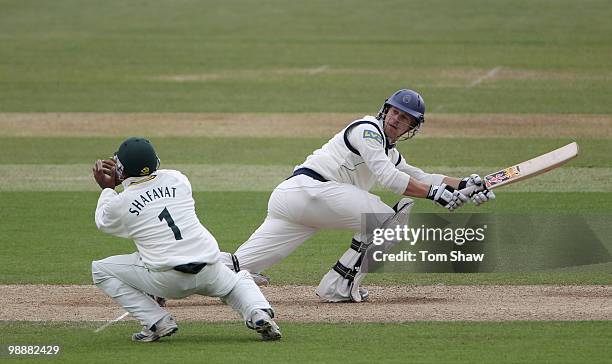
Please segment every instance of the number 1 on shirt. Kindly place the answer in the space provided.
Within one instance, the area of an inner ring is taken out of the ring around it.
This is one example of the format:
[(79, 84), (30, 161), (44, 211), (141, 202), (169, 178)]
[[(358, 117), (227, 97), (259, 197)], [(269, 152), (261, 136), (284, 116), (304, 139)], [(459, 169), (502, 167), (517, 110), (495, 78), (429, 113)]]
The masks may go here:
[(181, 235), (180, 229), (176, 226), (174, 221), (166, 207), (165, 207), (158, 217), (160, 221), (165, 220), (173, 232), (176, 240), (181, 240), (183, 239)]

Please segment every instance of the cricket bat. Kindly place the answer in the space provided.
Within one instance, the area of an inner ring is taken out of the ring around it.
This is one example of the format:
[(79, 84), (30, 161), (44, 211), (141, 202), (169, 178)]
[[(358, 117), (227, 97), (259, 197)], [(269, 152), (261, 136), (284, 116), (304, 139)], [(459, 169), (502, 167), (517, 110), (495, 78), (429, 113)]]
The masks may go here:
[[(547, 172), (564, 164), (578, 155), (579, 148), (575, 141), (562, 147), (547, 153), (487, 175), (483, 177), (483, 181), (487, 189), (493, 189), (530, 178)], [(478, 189), (478, 186), (471, 186), (459, 191), (467, 195)]]

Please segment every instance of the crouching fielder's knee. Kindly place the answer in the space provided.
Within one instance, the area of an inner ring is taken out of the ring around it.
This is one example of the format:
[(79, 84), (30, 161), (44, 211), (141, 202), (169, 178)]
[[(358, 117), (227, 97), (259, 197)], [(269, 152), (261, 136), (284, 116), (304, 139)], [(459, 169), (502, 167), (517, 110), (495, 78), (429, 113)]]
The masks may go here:
[(100, 261), (92, 261), (91, 266), (92, 275), (93, 283), (97, 285), (108, 278), (108, 276), (102, 269)]

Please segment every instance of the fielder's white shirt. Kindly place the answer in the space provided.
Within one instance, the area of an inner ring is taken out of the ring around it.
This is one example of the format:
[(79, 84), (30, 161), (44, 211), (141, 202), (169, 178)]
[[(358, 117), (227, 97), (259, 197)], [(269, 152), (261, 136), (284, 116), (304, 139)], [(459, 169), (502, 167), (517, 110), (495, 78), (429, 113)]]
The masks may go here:
[(133, 239), (143, 261), (150, 269), (159, 270), (170, 269), (178, 265), (189, 263), (213, 263), (219, 259), (219, 250), (217, 242), (210, 232), (201, 224), (196, 214), (191, 185), (186, 176), (176, 170), (158, 170), (149, 176), (128, 178), (123, 183), (124, 191), (120, 193), (108, 188), (103, 190), (99, 198), (95, 215), (96, 226), (102, 231), (120, 237)]
[(366, 115), (361, 119), (354, 121), (336, 135), (327, 143), (307, 157), (306, 161), (295, 169), (305, 167), (316, 171), (328, 180), (354, 185), (368, 192), (377, 182), (384, 188), (399, 194), (404, 194), (411, 177), (428, 184), (441, 184), (446, 176), (439, 174), (431, 174), (408, 164), (394, 146), (390, 146), (384, 133), (383, 122), (370, 115)]

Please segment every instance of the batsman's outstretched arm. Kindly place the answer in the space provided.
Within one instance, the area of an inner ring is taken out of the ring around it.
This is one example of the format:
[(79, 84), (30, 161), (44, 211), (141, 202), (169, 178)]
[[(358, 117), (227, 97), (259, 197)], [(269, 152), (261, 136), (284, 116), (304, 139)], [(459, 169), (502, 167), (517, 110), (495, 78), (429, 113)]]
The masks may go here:
[(430, 189), (431, 185), (426, 183), (421, 182), (415, 178), (410, 178), (409, 182), (403, 194), (403, 195), (411, 197), (426, 198)]
[(447, 177), (444, 178), (443, 183), (444, 183), (451, 186), (456, 189), (458, 189), (459, 185), (459, 184), (461, 181), (461, 179), (447, 176)]

